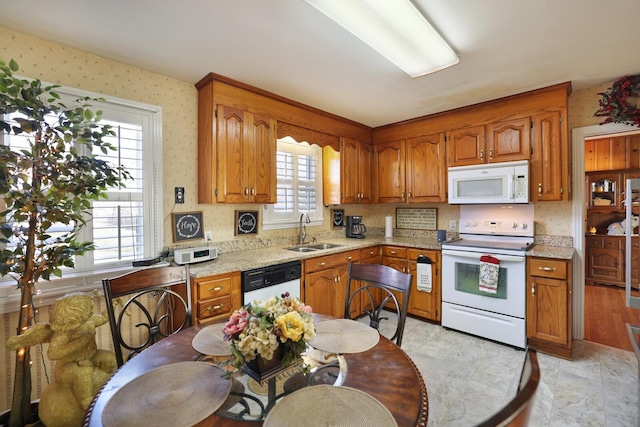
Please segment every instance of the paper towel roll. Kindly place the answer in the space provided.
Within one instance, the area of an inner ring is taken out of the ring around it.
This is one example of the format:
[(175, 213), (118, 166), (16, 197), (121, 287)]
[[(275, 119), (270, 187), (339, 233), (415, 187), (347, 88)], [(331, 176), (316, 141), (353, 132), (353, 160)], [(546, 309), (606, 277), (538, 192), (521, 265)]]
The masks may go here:
[(391, 215), (387, 215), (385, 218), (385, 237), (393, 237), (393, 220)]

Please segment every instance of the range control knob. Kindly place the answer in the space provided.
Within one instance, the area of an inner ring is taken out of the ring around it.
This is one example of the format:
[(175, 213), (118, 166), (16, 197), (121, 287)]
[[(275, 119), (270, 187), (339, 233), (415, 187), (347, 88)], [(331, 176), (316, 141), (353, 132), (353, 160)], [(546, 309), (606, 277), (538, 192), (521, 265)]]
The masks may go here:
[(527, 224), (525, 223), (522, 224), (522, 229), (525, 230), (528, 228)]

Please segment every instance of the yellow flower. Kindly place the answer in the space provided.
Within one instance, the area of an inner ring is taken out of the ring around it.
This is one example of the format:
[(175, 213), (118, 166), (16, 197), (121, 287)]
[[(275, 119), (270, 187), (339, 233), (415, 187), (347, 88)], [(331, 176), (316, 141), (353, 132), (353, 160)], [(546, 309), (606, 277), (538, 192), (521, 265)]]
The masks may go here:
[(299, 341), (304, 333), (304, 321), (299, 312), (295, 311), (291, 311), (275, 319), (275, 325), (278, 326), (281, 332), (281, 341), (284, 342), (289, 339), (295, 342)]

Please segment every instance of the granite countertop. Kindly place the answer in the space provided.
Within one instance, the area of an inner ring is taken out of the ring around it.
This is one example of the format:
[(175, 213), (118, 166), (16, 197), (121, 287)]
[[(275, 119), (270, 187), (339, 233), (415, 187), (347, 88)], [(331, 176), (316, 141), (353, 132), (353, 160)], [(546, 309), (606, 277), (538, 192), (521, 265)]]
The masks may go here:
[[(190, 265), (190, 273), (195, 277), (200, 277), (254, 269), (297, 260), (301, 260), (384, 244), (393, 245), (422, 249), (442, 249), (436, 238), (398, 237), (386, 238), (382, 236), (368, 236), (364, 239), (343, 238), (322, 240), (321, 243), (329, 243), (340, 245), (339, 247), (311, 252), (297, 252), (288, 250), (283, 247), (271, 247), (232, 252), (222, 253), (214, 260)], [(560, 247), (541, 245), (536, 245), (525, 255), (530, 256), (566, 259), (571, 259), (574, 252), (573, 247)]]

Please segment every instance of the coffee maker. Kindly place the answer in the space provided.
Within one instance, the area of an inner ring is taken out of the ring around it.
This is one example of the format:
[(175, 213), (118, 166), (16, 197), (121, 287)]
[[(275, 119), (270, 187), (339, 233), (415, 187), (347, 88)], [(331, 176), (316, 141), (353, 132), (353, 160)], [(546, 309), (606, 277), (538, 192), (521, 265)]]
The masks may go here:
[(362, 216), (346, 216), (346, 237), (353, 238), (365, 238), (364, 234), (367, 230), (365, 225), (362, 222)]

